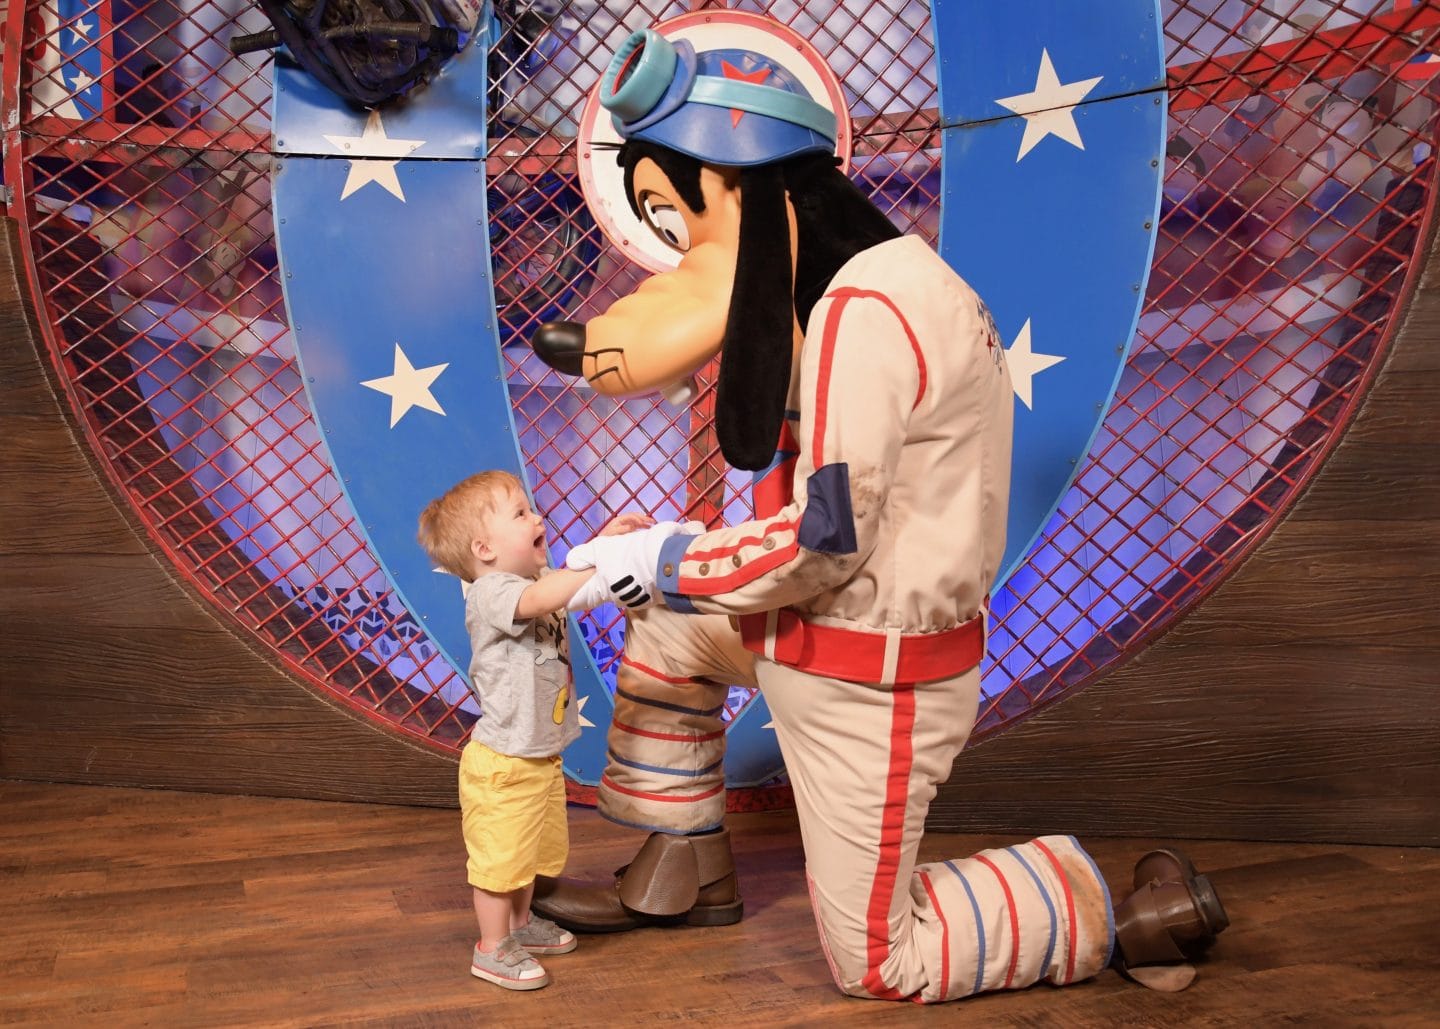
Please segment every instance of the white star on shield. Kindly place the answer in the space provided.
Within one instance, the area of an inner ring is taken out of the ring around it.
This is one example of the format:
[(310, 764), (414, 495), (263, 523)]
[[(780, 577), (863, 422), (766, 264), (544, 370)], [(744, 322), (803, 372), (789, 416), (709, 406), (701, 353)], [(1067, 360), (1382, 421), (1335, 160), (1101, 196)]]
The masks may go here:
[(1016, 159), (1017, 163), (1047, 136), (1055, 135), (1083, 151), (1084, 145), (1074, 115), (1074, 107), (1101, 81), (1103, 75), (1062, 85), (1047, 51), (1043, 49), (1035, 87), (1032, 92), (999, 99), (996, 103), (1024, 117), (1026, 123), (1020, 149)]
[(360, 382), (361, 385), (385, 394), (391, 397), (390, 427), (393, 428), (412, 407), (419, 407), (445, 416), (445, 412), (430, 390), (431, 386), (447, 367), (448, 363), (418, 369), (413, 366), (400, 345), (395, 343), (394, 365), (392, 375)]
[[(425, 140), (391, 139), (386, 135), (379, 110), (371, 110), (361, 136), (355, 137), (326, 134), (324, 138), (339, 149), (352, 152), (349, 171), (340, 198), (343, 201), (370, 182), (375, 182), (403, 202), (405, 198), (396, 169), (399, 159), (407, 157), (424, 144)], [(389, 160), (375, 158), (394, 158)]]
[(1065, 360), (1063, 356), (1033, 353), (1031, 342), (1031, 321), (1027, 319), (1010, 347), (1006, 351), (1006, 364), (1010, 372), (1014, 393), (1029, 409), (1033, 409), (1033, 376)]

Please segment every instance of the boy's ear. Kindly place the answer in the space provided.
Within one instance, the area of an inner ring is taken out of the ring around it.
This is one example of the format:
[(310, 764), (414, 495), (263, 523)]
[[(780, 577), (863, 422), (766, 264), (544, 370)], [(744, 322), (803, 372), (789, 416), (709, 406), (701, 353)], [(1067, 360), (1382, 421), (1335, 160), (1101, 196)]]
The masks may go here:
[(472, 539), (470, 546), (471, 553), (478, 560), (482, 562), (488, 562), (494, 559), (495, 555), (488, 542), (481, 538), (477, 537)]

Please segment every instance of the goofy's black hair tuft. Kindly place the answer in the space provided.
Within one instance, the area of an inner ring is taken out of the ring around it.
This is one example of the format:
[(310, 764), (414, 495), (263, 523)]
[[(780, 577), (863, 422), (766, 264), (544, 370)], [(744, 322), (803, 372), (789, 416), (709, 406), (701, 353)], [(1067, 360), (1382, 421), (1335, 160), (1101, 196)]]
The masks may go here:
[[(741, 217), (736, 274), (722, 347), (715, 422), (723, 456), (735, 468), (759, 471), (771, 462), (781, 430), (790, 381), (795, 320), (804, 332), (812, 311), (841, 267), (856, 254), (901, 234), (887, 218), (839, 169), (835, 157), (810, 153), (772, 164), (740, 168)], [(700, 160), (648, 142), (628, 140), (618, 152), (632, 209), (639, 216), (633, 191), (634, 168), (645, 157), (653, 160), (696, 215), (705, 211), (700, 185)], [(793, 274), (786, 196), (795, 210), (797, 238)]]

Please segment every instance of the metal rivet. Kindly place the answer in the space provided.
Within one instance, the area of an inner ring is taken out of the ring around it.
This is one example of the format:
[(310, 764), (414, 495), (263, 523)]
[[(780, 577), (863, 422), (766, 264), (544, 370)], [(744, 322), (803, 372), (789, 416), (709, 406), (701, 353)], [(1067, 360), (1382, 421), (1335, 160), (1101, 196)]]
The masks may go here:
[(709, 563), (702, 563), (699, 567), (699, 573), (702, 575), (706, 575), (709, 573), (710, 567)]
[(734, 555), (732, 558), (732, 562), (735, 568), (739, 568), (742, 564), (742, 558), (738, 555)]
[(768, 550), (772, 550), (775, 546), (775, 542), (773, 538), (766, 538), (762, 545), (763, 549)]
[(674, 575), (674, 568), (673, 564), (667, 563), (662, 567), (662, 574), (668, 577)]

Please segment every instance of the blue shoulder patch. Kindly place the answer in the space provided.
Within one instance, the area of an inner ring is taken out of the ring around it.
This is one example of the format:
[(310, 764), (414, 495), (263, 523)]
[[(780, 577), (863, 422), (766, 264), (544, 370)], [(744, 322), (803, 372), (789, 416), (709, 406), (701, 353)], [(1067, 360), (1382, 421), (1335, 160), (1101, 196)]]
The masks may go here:
[(852, 511), (847, 462), (828, 464), (816, 470), (807, 481), (807, 502), (798, 533), (798, 543), (807, 550), (832, 554), (854, 554), (858, 548)]

